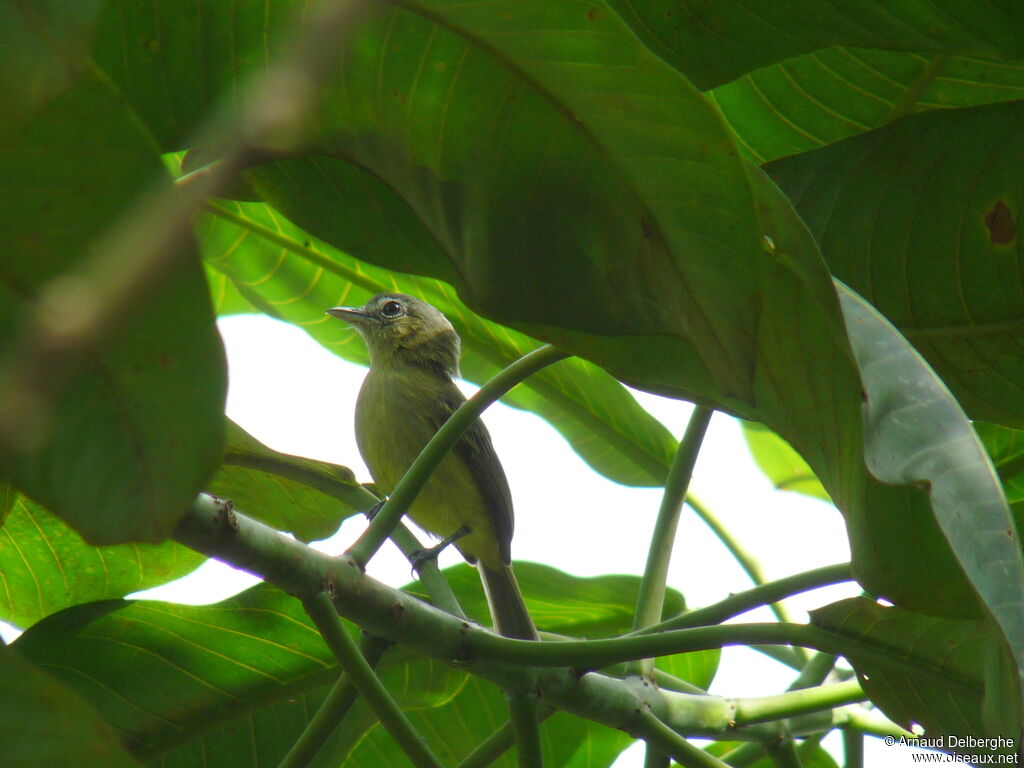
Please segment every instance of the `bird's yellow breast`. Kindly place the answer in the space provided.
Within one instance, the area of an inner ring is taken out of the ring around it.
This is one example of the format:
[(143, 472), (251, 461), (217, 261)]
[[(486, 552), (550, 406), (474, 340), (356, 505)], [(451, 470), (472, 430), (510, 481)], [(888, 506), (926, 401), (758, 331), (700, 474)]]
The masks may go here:
[[(355, 431), (359, 450), (382, 493), (390, 494), (411, 464), (436, 431), (436, 425), (448, 415), (442, 404), (451, 401), (443, 387), (455, 388), (451, 381), (426, 371), (410, 367), (396, 367), (383, 370), (370, 370), (362, 386), (356, 408)], [(498, 567), (502, 562), (495, 533), (484, 498), (471, 472), (462, 459), (453, 451), (446, 456), (417, 497), (408, 512), (419, 526), (436, 536), (448, 537), (464, 526), (472, 532), (458, 541), (457, 546), (466, 556)]]

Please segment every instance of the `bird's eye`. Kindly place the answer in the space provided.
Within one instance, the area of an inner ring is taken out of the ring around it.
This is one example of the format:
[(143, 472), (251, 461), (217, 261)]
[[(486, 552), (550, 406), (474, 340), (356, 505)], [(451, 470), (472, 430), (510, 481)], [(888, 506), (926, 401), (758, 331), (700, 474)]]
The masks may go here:
[(394, 318), (400, 316), (403, 312), (403, 307), (401, 303), (397, 301), (392, 300), (385, 302), (381, 308), (381, 315), (386, 318)]

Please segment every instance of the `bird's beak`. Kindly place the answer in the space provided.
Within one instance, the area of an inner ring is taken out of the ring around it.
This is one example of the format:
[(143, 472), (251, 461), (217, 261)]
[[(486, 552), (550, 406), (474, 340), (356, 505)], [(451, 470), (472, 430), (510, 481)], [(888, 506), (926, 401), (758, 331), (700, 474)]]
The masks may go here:
[(365, 322), (370, 316), (360, 308), (348, 307), (337, 307), (326, 310), (326, 314), (351, 324), (357, 326)]

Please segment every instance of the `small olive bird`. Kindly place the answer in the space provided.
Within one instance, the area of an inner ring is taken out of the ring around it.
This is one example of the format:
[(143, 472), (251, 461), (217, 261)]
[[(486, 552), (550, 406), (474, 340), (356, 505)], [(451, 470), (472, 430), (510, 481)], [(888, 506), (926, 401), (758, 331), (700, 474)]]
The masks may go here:
[[(459, 375), (460, 339), (448, 319), (432, 305), (406, 294), (386, 293), (372, 297), (363, 307), (336, 307), (327, 313), (348, 323), (360, 332), (370, 353), (370, 368), (359, 393), (355, 413), (355, 431), (359, 450), (377, 485), (385, 493), (390, 493), (426, 444), (465, 399), (452, 379)], [(425, 530), (446, 540), (456, 536), (455, 545), (469, 562), (478, 564), (496, 630), (504, 636), (537, 640), (536, 631), (527, 611), (510, 564), (510, 548), (513, 531), (513, 508), (508, 482), (484, 424), (477, 419), (441, 463), (409, 509), (410, 517)]]

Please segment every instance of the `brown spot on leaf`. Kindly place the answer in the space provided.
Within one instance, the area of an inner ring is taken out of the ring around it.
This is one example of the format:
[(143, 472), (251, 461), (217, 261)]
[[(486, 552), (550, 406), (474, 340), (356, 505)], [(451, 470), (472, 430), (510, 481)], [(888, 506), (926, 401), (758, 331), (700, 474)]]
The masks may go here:
[(999, 200), (985, 213), (984, 222), (986, 227), (989, 231), (989, 240), (996, 245), (1006, 245), (1012, 242), (1016, 236), (1017, 230), (1017, 222), (1011, 209), (1003, 200)]

